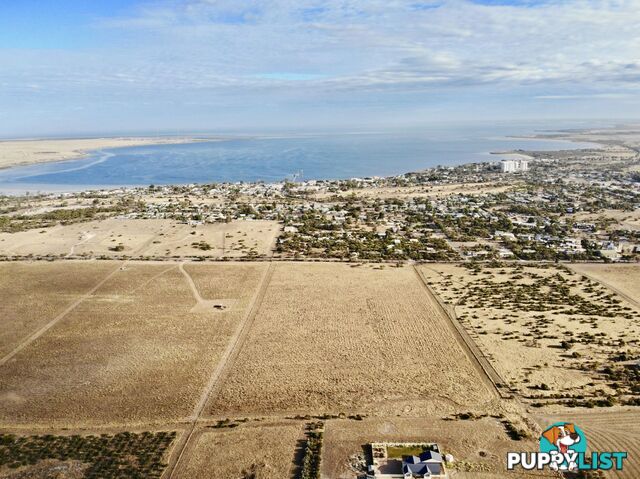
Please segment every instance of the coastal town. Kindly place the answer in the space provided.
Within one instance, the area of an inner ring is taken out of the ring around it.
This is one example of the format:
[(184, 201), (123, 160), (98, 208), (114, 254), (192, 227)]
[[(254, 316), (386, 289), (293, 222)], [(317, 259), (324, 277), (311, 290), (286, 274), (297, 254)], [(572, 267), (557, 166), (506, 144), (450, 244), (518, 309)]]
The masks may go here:
[(640, 479), (640, 1), (520, 0), (248, 0), (177, 0), (57, 1), (24, 0), (0, 2), (0, 479)]
[[(526, 160), (509, 158), (457, 166), (446, 166), (384, 178), (372, 177), (341, 180), (304, 180), (269, 183), (230, 183), (148, 187), (2, 198), (0, 202), (0, 231), (11, 232), (106, 218), (172, 220), (197, 228), (201, 225), (260, 220), (278, 222), (280, 230), (274, 250), (268, 253), (269, 258), (375, 261), (541, 260), (546, 261), (633, 261), (640, 257), (639, 172), (640, 154), (626, 146), (615, 146), (596, 150), (571, 150), (556, 152), (527, 152)], [(267, 256), (267, 251), (252, 256)]]
[[(551, 421), (574, 419), (587, 429), (594, 448), (609, 447), (609, 427), (616, 425), (615, 448), (631, 451), (637, 441), (640, 341), (640, 269), (640, 139), (627, 134), (622, 139), (606, 132), (567, 133), (569, 138), (599, 145), (587, 149), (497, 152), (480, 162), (436, 167), (397, 175), (323, 180), (295, 176), (278, 181), (159, 185), (0, 197), (0, 276), (6, 332), (0, 336), (0, 477), (36, 477), (61, 468), (76, 477), (235, 477), (243, 479), (486, 478), (532, 476), (504, 468), (508, 451), (537, 450), (540, 435)], [(640, 464), (631, 456), (621, 477), (638, 477)]]

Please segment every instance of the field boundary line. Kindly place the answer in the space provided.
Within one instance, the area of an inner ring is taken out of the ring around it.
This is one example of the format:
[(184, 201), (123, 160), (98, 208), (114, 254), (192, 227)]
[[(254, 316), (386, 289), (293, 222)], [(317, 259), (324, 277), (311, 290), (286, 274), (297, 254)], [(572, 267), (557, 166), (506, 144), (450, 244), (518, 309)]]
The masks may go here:
[(473, 339), (468, 333), (464, 327), (458, 320), (454, 312), (443, 303), (441, 299), (430, 286), (416, 265), (412, 265), (414, 271), (425, 291), (435, 302), (447, 319), (452, 331), (460, 344), (467, 355), (477, 367), (484, 377), (501, 398), (508, 399), (512, 396), (503, 391), (499, 385), (507, 385), (502, 378), (479, 348)]
[(168, 268), (165, 269), (153, 276), (143, 283), (138, 285), (134, 290), (132, 290), (130, 294), (134, 294), (142, 288), (146, 286), (173, 269), (176, 268), (176, 265), (173, 265)]
[[(190, 418), (192, 426), (183, 434), (184, 439), (176, 446), (178, 452), (175, 456), (175, 460), (171, 461), (162, 477), (173, 479), (184, 456), (196, 431), (197, 424), (209, 400), (219, 389), (221, 380), (226, 372), (235, 360), (243, 346), (265, 295), (275, 269), (275, 263), (269, 263), (264, 273), (256, 292), (247, 308), (245, 316), (229, 341), (227, 348), (218, 362)], [(186, 276), (191, 279), (184, 270)]]
[(0, 366), (4, 365), (22, 350), (44, 334), (56, 324), (63, 319), (80, 304), (91, 296), (103, 285), (123, 267), (125, 263), (117, 265), (119, 266), (111, 272), (86, 293), (72, 303), (64, 310), (42, 327), (29, 336), (10, 352), (0, 359)]
[(640, 302), (630, 296), (608, 282), (604, 280), (598, 278), (589, 274), (575, 269), (569, 265), (567, 267), (577, 274), (582, 275), (599, 284), (605, 287), (613, 292), (640, 310)]

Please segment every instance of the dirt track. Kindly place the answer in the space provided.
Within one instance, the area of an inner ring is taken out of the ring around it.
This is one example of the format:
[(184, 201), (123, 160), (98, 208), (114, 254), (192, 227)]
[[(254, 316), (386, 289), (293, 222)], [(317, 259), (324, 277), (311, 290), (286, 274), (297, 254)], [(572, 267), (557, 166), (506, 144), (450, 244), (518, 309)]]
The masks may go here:
[[(190, 419), (192, 423), (189, 429), (180, 437), (168, 466), (162, 477), (173, 478), (179, 469), (181, 461), (189, 447), (196, 428), (197, 423), (210, 397), (216, 393), (219, 383), (225, 372), (236, 358), (247, 336), (271, 278), (275, 266), (271, 263), (266, 271), (243, 320), (230, 340), (229, 345), (211, 375), (198, 403), (195, 407)], [(197, 300), (203, 301), (191, 276), (185, 271), (182, 262), (179, 268), (187, 278), (190, 286)]]

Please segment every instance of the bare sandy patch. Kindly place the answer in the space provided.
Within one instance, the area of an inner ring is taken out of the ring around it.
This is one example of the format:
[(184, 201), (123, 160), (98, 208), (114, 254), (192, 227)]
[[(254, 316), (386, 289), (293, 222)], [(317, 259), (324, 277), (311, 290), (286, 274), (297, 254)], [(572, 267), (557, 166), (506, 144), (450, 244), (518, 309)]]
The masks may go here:
[(154, 138), (132, 137), (122, 138), (94, 138), (72, 139), (33, 139), (0, 141), (0, 168), (37, 163), (68, 160), (81, 158), (87, 155), (89, 151), (110, 148), (164, 144), (176, 144), (200, 141), (189, 138)]
[(41, 256), (50, 255), (64, 257), (120, 257), (124, 256), (145, 257), (184, 257), (233, 258), (251, 256), (270, 256), (276, 236), (280, 233), (280, 225), (274, 221), (237, 221), (193, 226), (172, 220), (156, 219), (147, 219), (143, 220), (110, 218), (103, 220), (56, 226), (51, 228), (40, 228), (14, 233), (0, 233), (0, 255), (13, 256)]
[(628, 400), (633, 396), (624, 362), (640, 352), (640, 318), (635, 306), (605, 287), (562, 266), (550, 265), (480, 265), (467, 267), (451, 264), (434, 264), (421, 267), (436, 291), (450, 306), (489, 360), (513, 391), (541, 405), (551, 402), (575, 401), (578, 405), (590, 400), (595, 405)]
[(584, 264), (573, 264), (569, 267), (578, 273), (585, 274), (608, 287), (619, 294), (624, 295), (627, 300), (631, 301), (640, 302), (640, 264)]

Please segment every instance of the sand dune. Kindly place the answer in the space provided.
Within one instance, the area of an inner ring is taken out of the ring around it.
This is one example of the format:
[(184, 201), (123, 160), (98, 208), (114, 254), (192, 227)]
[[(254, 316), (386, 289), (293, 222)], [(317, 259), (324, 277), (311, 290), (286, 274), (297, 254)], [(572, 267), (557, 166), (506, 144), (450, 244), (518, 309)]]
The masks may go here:
[(0, 168), (44, 162), (67, 160), (81, 158), (91, 151), (106, 148), (110, 148), (162, 144), (177, 144), (198, 141), (203, 141), (185, 137), (121, 137), (119, 138), (93, 138), (71, 139), (33, 139), (0, 141)]

